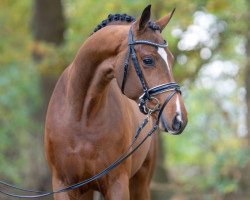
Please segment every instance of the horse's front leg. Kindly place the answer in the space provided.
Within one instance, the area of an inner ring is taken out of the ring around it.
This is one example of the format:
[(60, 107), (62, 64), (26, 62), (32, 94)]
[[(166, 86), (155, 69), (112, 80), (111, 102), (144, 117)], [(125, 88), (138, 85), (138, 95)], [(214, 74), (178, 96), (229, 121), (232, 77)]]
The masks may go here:
[[(67, 187), (66, 185), (61, 182), (63, 181), (61, 181), (54, 175), (52, 175), (52, 185), (53, 191), (54, 191)], [(68, 193), (65, 192), (63, 193), (54, 194), (54, 200), (70, 200), (70, 198), (68, 194)]]
[(152, 177), (155, 165), (156, 160), (157, 148), (156, 150), (157, 142), (157, 135), (153, 135), (152, 137), (150, 149), (146, 158), (143, 164), (139, 170), (137, 172), (130, 180), (130, 199), (133, 200), (150, 200), (150, 184)]
[(129, 188), (129, 177), (127, 175), (123, 174), (122, 174), (117, 178), (109, 185), (109, 186), (107, 190), (104, 195), (105, 200), (128, 200), (130, 199)]

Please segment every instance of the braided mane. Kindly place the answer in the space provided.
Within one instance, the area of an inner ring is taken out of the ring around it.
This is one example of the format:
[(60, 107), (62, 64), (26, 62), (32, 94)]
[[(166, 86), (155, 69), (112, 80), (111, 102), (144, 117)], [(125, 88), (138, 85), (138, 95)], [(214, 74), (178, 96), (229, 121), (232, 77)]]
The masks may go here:
[(94, 30), (94, 32), (96, 32), (106, 26), (112, 23), (112, 24), (122, 22), (126, 23), (130, 23), (135, 21), (135, 17), (125, 14), (109, 14), (107, 18), (107, 19), (104, 20), (99, 24), (97, 26)]
[[(135, 22), (135, 17), (125, 14), (109, 14), (107, 18), (108, 19), (103, 20), (100, 24), (97, 25), (93, 32), (96, 32), (106, 26), (113, 24), (124, 23), (128, 23)], [(148, 23), (148, 27), (152, 29), (153, 30), (160, 30), (159, 26), (154, 22), (150, 21)]]

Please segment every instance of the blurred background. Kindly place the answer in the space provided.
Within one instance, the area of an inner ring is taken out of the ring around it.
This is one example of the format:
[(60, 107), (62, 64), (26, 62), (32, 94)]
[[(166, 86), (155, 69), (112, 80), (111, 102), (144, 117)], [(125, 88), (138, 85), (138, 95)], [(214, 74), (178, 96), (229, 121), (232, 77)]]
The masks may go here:
[[(189, 122), (183, 134), (179, 136), (173, 136), (166, 134), (160, 134), (159, 156), (156, 173), (151, 186), (153, 200), (250, 200), (250, 55), (250, 1), (246, 0), (231, 1), (227, 0), (194, 0), (190, 1), (172, 0), (156, 0), (152, 1), (142, 0), (128, 0), (124, 1), (110, 0), (21, 0), (0, 0), (0, 179), (28, 188), (40, 190), (51, 190), (50, 175), (44, 155), (43, 137), (44, 121), (48, 102), (56, 82), (61, 73), (73, 59), (81, 44), (92, 32), (95, 27), (111, 13), (125, 13), (138, 17), (148, 3), (152, 3), (152, 19), (157, 19), (167, 14), (175, 7), (177, 8), (174, 16), (163, 34), (169, 43), (169, 48), (175, 56), (174, 75), (176, 81), (182, 85), (183, 94), (189, 117)], [(0, 195), (0, 199), (11, 199)], [(6, 189), (1, 184), (0, 189)]]

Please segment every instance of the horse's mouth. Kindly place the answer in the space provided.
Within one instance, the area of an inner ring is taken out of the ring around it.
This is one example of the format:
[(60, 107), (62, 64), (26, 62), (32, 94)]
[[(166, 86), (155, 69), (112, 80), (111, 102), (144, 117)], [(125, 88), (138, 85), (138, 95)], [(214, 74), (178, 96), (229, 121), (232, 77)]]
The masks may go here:
[(182, 133), (185, 127), (186, 126), (182, 124), (184, 123), (180, 123), (177, 127), (176, 125), (172, 125), (172, 128), (169, 127), (167, 122), (164, 116), (162, 115), (160, 118), (160, 127), (159, 125), (160, 130), (171, 134), (174, 135), (178, 135)]

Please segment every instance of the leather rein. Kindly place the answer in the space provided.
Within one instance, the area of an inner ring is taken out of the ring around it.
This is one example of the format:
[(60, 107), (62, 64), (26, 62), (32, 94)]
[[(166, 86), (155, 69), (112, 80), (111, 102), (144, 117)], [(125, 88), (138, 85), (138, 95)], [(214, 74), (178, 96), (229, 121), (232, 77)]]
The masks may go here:
[[(123, 94), (129, 65), (130, 55), (132, 58), (133, 63), (137, 76), (138, 76), (144, 92), (139, 98), (139, 108), (141, 112), (147, 115), (145, 119), (137, 129), (132, 141), (130, 145), (127, 149), (119, 158), (106, 168), (97, 174), (85, 180), (80, 182), (58, 190), (54, 191), (47, 192), (43, 191), (30, 190), (18, 187), (10, 184), (0, 180), (0, 184), (16, 190), (32, 193), (36, 193), (36, 195), (19, 195), (1, 190), (0, 191), (2, 194), (16, 198), (39, 198), (48, 196), (59, 193), (66, 192), (76, 189), (102, 177), (108, 173), (120, 164), (130, 156), (158, 129), (160, 118), (164, 109), (173, 96), (177, 93), (181, 94), (180, 87), (177, 83), (174, 82), (162, 84), (149, 89), (144, 79), (143, 74), (138, 61), (134, 47), (134, 45), (143, 44), (162, 48), (166, 48), (168, 46), (167, 43), (163, 44), (158, 44), (150, 41), (144, 40), (139, 40), (133, 41), (132, 26), (130, 27), (128, 38), (128, 53), (125, 60), (124, 69), (124, 73), (121, 90)], [(135, 146), (135, 143), (142, 130), (147, 124), (151, 115), (156, 112), (158, 112), (157, 118), (153, 125), (153, 126), (143, 139)], [(160, 108), (159, 100), (155, 96), (162, 93), (168, 92), (172, 91), (168, 96)], [(153, 108), (149, 108), (147, 104), (150, 101), (154, 101), (155, 105)]]

